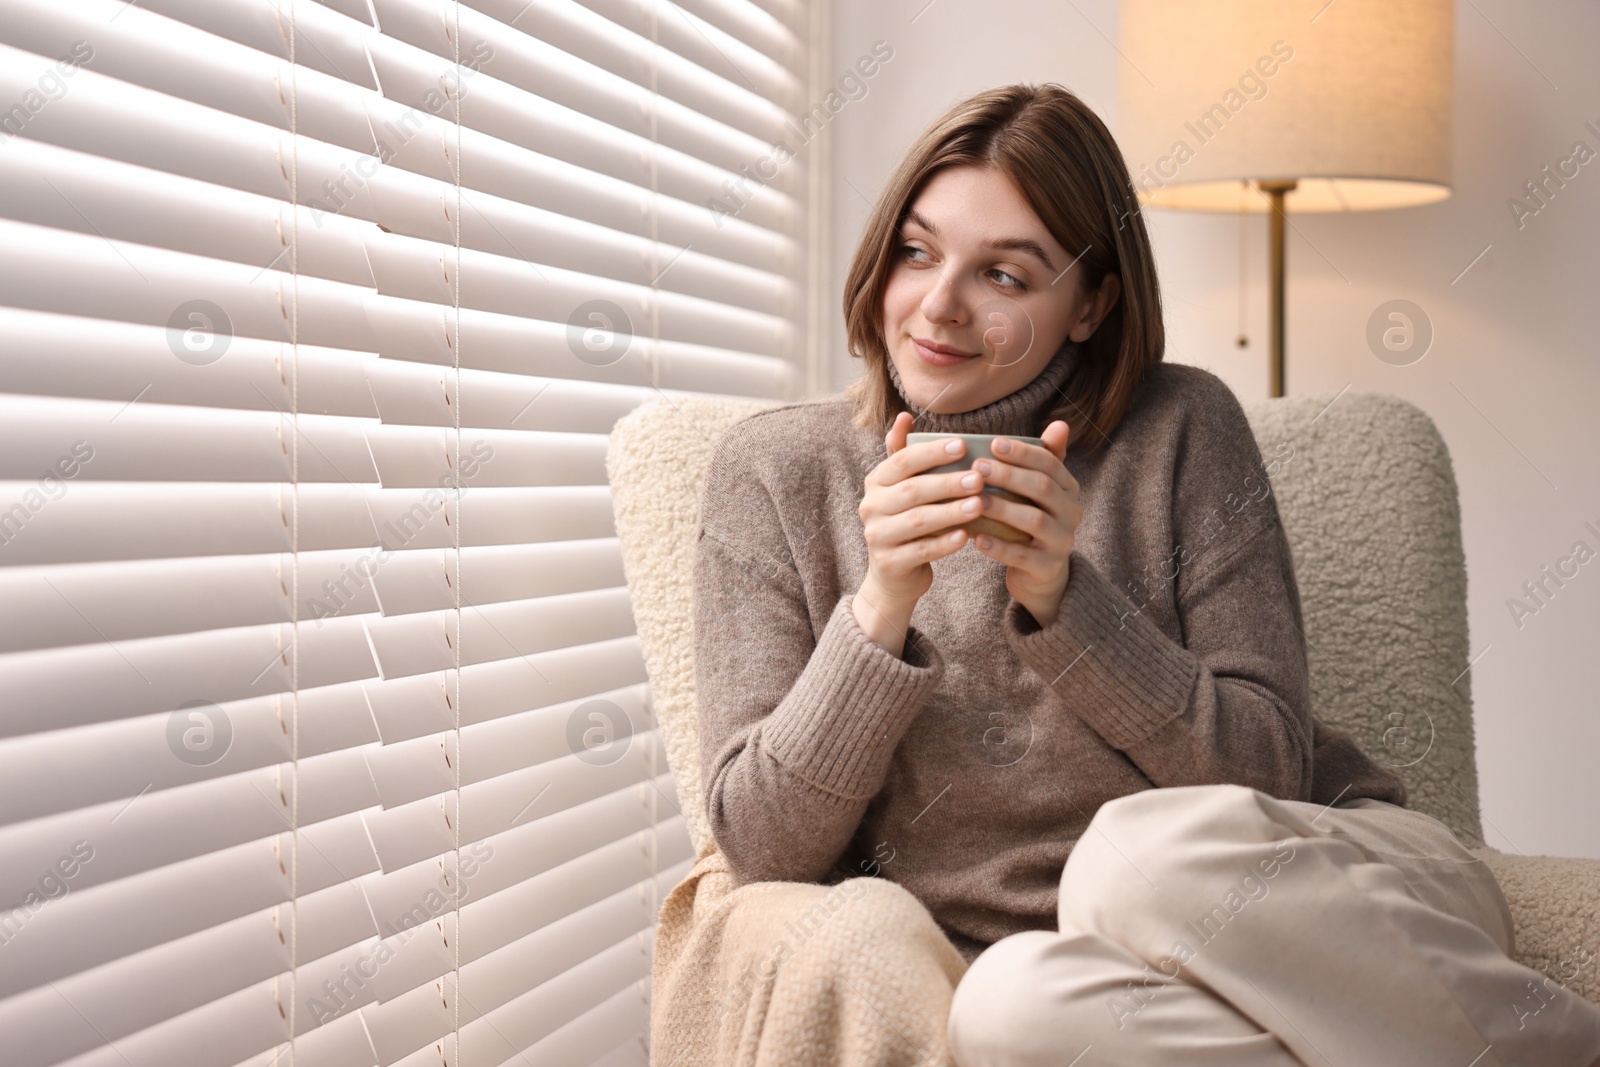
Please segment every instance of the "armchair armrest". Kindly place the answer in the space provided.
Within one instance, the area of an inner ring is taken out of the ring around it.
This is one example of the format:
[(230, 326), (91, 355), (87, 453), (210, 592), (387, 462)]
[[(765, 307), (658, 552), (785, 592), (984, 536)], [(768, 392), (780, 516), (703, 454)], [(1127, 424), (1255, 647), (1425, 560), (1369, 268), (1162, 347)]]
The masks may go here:
[(1600, 860), (1510, 854), (1486, 847), (1471, 850), (1490, 866), (1507, 900), (1515, 925), (1515, 959), (1547, 975), (1554, 983), (1591, 1002), (1600, 1003)]

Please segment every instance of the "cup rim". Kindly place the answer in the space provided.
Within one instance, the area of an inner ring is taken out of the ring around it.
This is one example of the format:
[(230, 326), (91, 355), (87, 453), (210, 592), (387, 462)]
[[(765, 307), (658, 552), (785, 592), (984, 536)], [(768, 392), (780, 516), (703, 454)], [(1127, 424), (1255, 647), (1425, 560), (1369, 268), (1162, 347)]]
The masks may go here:
[(1004, 433), (963, 433), (916, 431), (907, 434), (907, 445), (911, 443), (914, 438), (929, 440), (939, 440), (951, 438), (959, 438), (965, 440), (991, 440), (999, 438), (1005, 438), (1044, 445), (1042, 438), (1027, 435)]

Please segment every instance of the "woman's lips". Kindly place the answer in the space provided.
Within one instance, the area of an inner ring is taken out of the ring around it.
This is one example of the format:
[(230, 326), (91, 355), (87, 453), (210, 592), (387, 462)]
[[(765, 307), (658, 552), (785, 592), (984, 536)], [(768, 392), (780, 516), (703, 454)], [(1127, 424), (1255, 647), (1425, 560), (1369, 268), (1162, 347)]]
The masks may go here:
[(929, 346), (917, 338), (912, 338), (914, 346), (920, 358), (926, 363), (936, 366), (949, 366), (961, 363), (975, 358), (975, 354), (968, 355), (939, 351)]

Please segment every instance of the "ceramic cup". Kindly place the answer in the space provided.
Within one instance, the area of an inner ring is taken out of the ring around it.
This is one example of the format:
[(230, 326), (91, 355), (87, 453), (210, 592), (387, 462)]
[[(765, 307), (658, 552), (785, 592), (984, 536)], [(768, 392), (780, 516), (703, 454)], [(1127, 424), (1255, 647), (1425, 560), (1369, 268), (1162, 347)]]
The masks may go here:
[[(960, 438), (966, 442), (965, 454), (952, 462), (931, 468), (921, 473), (939, 473), (969, 470), (976, 459), (983, 458), (998, 459), (991, 450), (993, 440), (1000, 436), (1045, 448), (1042, 438), (1012, 435), (913, 432), (907, 435), (907, 447), (924, 442)], [(985, 514), (951, 528), (963, 528), (973, 537), (984, 533), (1009, 542), (1027, 543), (1032, 536)], [(1031, 504), (1035, 502), (999, 487), (985, 484), (982, 490), (1010, 501)]]

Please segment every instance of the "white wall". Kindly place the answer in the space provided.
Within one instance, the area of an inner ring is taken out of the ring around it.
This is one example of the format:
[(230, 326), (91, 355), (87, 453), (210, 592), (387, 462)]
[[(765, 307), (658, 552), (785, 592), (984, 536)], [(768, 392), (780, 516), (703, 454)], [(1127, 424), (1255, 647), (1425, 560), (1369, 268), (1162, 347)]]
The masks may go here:
[[(1571, 155), (1576, 139), (1600, 153), (1600, 88), (1592, 44), (1600, 37), (1600, 8), (1587, 0), (1475, 0), (1457, 10), (1454, 193), (1443, 203), (1401, 211), (1296, 217), (1289, 239), (1288, 390), (1330, 396), (1343, 389), (1399, 395), (1430, 414), (1449, 446), (1459, 484), (1468, 570), (1472, 672), (1484, 829), (1489, 843), (1508, 851), (1600, 857), (1600, 558), (1588, 564), (1518, 628), (1507, 602), (1581, 540), (1600, 553), (1600, 492), (1600, 358), (1594, 331), (1600, 244), (1600, 158), (1586, 165), (1519, 231), (1506, 202), (1546, 166)], [(832, 122), (830, 385), (837, 390), (860, 373), (846, 352), (840, 307), (844, 274), (873, 199), (912, 138), (948, 106), (977, 90), (1017, 81), (1057, 81), (1080, 95), (1116, 131), (1116, 0), (977, 2), (970, 0), (857, 1), (831, 4), (833, 68), (841, 73), (881, 39), (895, 52)], [(1247, 349), (1236, 349), (1239, 263), (1238, 218), (1152, 211), (1148, 214), (1169, 311), (1169, 359), (1208, 367), (1248, 402), (1266, 397), (1265, 219), (1257, 215), (1246, 224)], [(1436, 330), (1432, 348), (1420, 362), (1399, 368), (1376, 359), (1364, 341), (1367, 318), (1379, 304), (1399, 296), (1421, 305)]]

